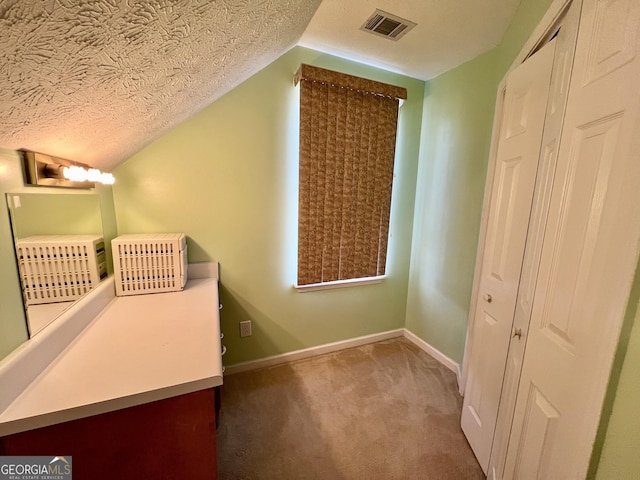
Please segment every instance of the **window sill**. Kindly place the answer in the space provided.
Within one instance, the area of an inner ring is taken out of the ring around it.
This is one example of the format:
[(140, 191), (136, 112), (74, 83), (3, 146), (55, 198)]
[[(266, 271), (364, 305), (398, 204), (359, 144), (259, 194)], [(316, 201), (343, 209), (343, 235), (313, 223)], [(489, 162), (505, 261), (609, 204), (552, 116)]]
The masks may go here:
[(329, 282), (304, 285), (294, 285), (294, 287), (299, 293), (303, 293), (312, 291), (332, 289), (381, 283), (387, 276), (383, 276), (369, 277), (345, 280), (341, 280)]

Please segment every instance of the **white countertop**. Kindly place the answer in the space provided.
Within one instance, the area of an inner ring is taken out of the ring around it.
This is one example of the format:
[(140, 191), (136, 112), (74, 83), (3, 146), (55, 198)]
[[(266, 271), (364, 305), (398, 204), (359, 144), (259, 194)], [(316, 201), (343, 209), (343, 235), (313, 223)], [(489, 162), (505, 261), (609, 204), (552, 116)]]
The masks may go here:
[(222, 384), (222, 373), (219, 313), (218, 283), (216, 278), (189, 280), (184, 291), (113, 298), (110, 302), (0, 414), (0, 436), (120, 409), (212, 387)]

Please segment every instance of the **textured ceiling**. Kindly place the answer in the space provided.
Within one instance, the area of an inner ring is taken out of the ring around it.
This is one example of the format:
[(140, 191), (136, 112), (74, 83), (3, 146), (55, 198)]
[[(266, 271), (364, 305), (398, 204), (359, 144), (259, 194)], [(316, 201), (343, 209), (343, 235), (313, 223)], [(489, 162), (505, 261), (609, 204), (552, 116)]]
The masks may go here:
[(25, 148), (109, 169), (117, 165), (179, 123), (201, 109), (274, 60), (297, 42), (319, 4), (319, 0), (0, 0), (0, 147), (15, 149)]
[[(398, 0), (323, 0), (300, 40), (300, 45), (364, 63), (372, 63), (388, 70), (425, 80), (432, 78), (476, 57), (499, 44), (521, 0)], [(359, 30), (376, 8), (417, 23), (417, 26), (396, 42)]]

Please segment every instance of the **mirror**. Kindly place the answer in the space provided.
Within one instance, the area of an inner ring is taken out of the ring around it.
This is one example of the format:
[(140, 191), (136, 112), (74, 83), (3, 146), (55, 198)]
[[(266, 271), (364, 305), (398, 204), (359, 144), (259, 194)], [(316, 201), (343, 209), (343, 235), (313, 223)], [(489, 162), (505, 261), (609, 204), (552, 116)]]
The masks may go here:
[(6, 193), (23, 299), (30, 338), (50, 323), (74, 302), (107, 276), (106, 255), (99, 195), (93, 194)]

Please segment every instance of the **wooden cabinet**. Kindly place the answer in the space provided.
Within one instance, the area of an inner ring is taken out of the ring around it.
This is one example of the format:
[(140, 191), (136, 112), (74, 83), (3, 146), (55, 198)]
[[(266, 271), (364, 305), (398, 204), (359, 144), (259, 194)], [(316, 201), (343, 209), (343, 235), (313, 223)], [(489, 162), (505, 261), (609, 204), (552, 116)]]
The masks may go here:
[(209, 480), (217, 478), (216, 440), (215, 435), (216, 414), (213, 389), (208, 389), (138, 406), (2, 437), (0, 455), (59, 455), (72, 456), (74, 480), (109, 480), (170, 479)]

